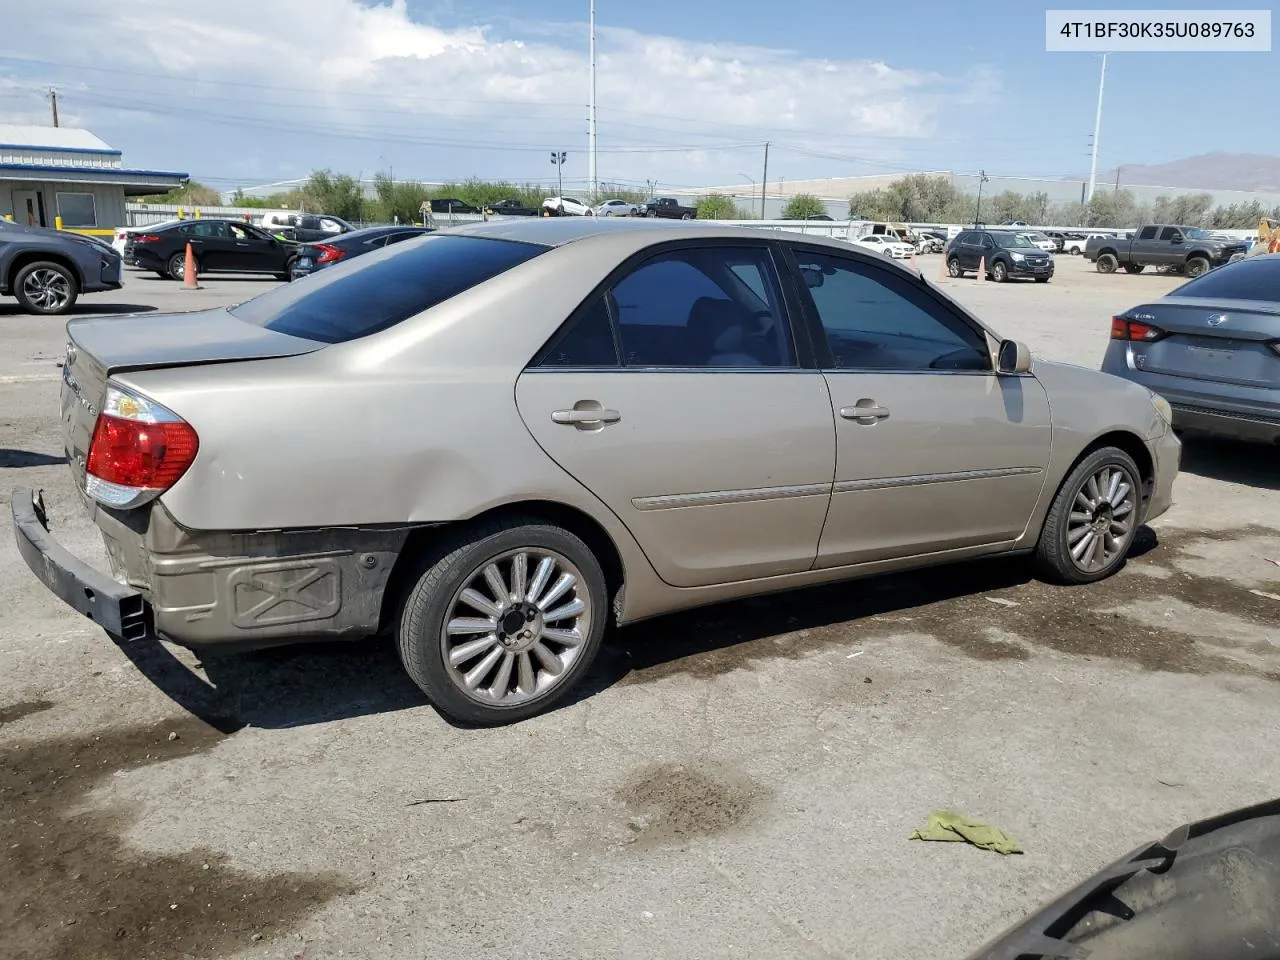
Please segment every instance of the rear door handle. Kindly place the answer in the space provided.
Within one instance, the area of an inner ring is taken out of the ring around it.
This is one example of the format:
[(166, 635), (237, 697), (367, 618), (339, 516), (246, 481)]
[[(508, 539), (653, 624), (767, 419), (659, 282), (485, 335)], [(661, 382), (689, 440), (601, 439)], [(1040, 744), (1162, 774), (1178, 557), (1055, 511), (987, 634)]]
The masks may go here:
[(621, 418), (620, 412), (610, 409), (571, 409), (553, 411), (551, 416), (554, 422), (561, 424), (578, 424), (611, 423), (618, 422)]
[(872, 401), (860, 401), (857, 405), (841, 407), (839, 413), (842, 418), (849, 419), (862, 424), (872, 424), (879, 420), (886, 419), (890, 416), (890, 412), (887, 408), (877, 405)]

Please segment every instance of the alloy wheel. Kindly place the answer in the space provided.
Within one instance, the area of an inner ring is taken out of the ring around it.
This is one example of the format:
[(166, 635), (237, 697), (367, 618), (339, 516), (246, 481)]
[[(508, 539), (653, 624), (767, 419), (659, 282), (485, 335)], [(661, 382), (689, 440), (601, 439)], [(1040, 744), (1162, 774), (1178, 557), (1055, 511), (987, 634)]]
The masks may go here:
[(1077, 492), (1067, 519), (1067, 547), (1073, 564), (1084, 573), (1095, 573), (1108, 567), (1127, 551), (1133, 536), (1136, 517), (1136, 482), (1126, 469), (1113, 465), (1104, 465), (1089, 476)]
[(511, 706), (544, 696), (559, 684), (579, 657), (590, 634), (594, 609), (581, 571), (563, 555), (543, 547), (513, 550), (490, 560), (467, 577), (449, 605), (440, 638), (441, 651), (450, 679), (468, 698), (487, 705)]
[(71, 284), (67, 277), (58, 271), (51, 268), (40, 268), (28, 273), (23, 282), (23, 293), (29, 302), (42, 311), (55, 312), (65, 307), (71, 298)]

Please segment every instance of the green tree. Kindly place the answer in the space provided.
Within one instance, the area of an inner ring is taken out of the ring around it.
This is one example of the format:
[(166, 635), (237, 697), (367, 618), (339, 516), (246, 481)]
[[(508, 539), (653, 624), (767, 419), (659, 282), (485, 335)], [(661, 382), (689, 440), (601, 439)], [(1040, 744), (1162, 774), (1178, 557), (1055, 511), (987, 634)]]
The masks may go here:
[(427, 185), (414, 181), (393, 181), (388, 174), (379, 173), (374, 176), (374, 185), (378, 200), (375, 209), (377, 219), (390, 222), (410, 223), (421, 220), (421, 205), (432, 196), (432, 190)]
[(137, 198), (141, 203), (160, 204), (174, 204), (192, 206), (217, 206), (221, 204), (220, 194), (215, 190), (195, 180), (189, 180), (186, 184), (162, 194), (149, 195)]
[(802, 193), (792, 197), (784, 207), (781, 216), (785, 219), (807, 220), (819, 215), (825, 215), (827, 211), (824, 203), (815, 195)]
[(726, 220), (735, 218), (737, 212), (736, 205), (731, 197), (722, 194), (714, 193), (697, 198), (696, 206), (696, 219), (711, 220)]
[(362, 220), (366, 201), (361, 185), (354, 178), (345, 174), (336, 174), (327, 169), (313, 172), (307, 183), (302, 189), (303, 205), (312, 212), (329, 214), (346, 220)]

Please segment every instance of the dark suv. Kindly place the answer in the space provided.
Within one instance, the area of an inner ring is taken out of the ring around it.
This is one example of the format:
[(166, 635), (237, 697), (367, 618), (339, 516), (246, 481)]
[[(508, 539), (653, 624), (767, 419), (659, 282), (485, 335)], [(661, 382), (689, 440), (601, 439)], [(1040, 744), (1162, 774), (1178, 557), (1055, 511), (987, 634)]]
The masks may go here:
[(1054, 275), (1054, 261), (1050, 254), (1042, 250), (1021, 234), (1002, 230), (964, 230), (953, 240), (946, 252), (948, 273), (952, 277), (963, 277), (967, 271), (976, 273), (984, 266), (986, 275), (996, 282), (1003, 282), (1014, 277), (1032, 277), (1036, 282), (1045, 283)]

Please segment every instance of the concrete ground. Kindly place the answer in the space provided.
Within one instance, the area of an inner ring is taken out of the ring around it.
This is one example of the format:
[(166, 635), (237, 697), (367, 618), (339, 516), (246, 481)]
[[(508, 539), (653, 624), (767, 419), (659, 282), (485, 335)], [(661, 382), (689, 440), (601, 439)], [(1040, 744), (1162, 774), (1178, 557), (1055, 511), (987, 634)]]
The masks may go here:
[[(496, 731), (456, 730), (425, 705), (387, 645), (312, 647), (198, 662), (155, 644), (121, 649), (52, 598), (20, 561), (10, 537), (0, 541), (0, 825), (0, 955), (10, 960), (143, 960), (147, 958), (431, 958), (772, 957), (960, 959), (1008, 924), (1120, 854), (1182, 822), (1274, 796), (1280, 777), (1280, 685), (1280, 451), (1191, 441), (1172, 508), (1137, 545), (1128, 567), (1109, 582), (1072, 590), (1031, 581), (1022, 563), (998, 561), (818, 589), (667, 618), (619, 632), (582, 698), (547, 716)], [(56, 535), (83, 557), (103, 562), (97, 535), (80, 513), (60, 453), (56, 408), (63, 322), (0, 309), (0, 488), (44, 487)], [(948, 281), (944, 286), (1000, 330), (1045, 356), (1097, 366), (1113, 314), (1176, 283), (1158, 275), (1100, 277), (1079, 259), (1062, 257), (1051, 285)], [(272, 282), (208, 279), (197, 293), (133, 272), (121, 293), (84, 299), (84, 312), (191, 308), (243, 299)], [(936, 808), (953, 808), (1003, 826), (1026, 850), (1007, 858), (963, 845), (908, 841)]]

